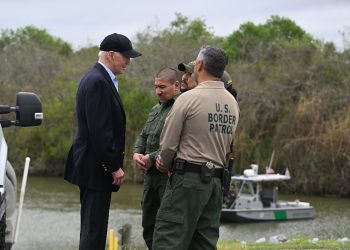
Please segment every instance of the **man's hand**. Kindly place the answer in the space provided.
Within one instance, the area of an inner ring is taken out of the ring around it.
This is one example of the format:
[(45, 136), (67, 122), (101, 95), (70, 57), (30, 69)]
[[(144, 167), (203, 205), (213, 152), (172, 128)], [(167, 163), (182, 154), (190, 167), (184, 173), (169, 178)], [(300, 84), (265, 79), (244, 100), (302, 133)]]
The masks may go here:
[(133, 160), (136, 166), (140, 169), (145, 171), (148, 169), (145, 166), (145, 164), (143, 160), (144, 156), (143, 154), (135, 153), (133, 155)]
[(144, 171), (146, 171), (150, 169), (151, 165), (151, 160), (149, 154), (145, 155), (137, 153), (134, 153), (133, 156), (133, 160), (136, 166), (140, 169)]
[(144, 167), (146, 170), (150, 169), (151, 165), (151, 161), (150, 156), (148, 153), (146, 156), (145, 154), (142, 158), (143, 164), (144, 162)]
[(125, 174), (122, 168), (121, 168), (116, 171), (112, 173), (113, 180), (112, 184), (115, 185), (120, 185), (124, 182), (125, 178)]
[(156, 166), (157, 170), (163, 173), (169, 172), (167, 171), (169, 170), (165, 167), (164, 166), (160, 155), (158, 155), (156, 159)]

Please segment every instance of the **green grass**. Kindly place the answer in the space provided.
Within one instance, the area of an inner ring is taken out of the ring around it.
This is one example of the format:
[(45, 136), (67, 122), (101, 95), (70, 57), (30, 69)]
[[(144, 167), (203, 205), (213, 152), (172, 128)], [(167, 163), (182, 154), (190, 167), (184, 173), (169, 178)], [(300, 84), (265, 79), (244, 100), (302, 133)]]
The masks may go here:
[(263, 243), (251, 243), (243, 244), (238, 241), (219, 241), (217, 246), (219, 250), (270, 250), (279, 249), (290, 250), (313, 249), (318, 249), (341, 250), (350, 249), (350, 243), (341, 243), (334, 239), (326, 240), (320, 240), (316, 243), (311, 243), (309, 239), (303, 238), (291, 240), (283, 243), (275, 244), (267, 242)]

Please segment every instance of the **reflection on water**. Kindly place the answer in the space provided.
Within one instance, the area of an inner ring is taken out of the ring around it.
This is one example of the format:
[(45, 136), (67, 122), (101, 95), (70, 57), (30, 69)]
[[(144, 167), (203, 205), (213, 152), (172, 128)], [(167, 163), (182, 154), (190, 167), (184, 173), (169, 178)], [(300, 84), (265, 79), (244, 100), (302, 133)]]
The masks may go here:
[[(79, 229), (80, 218), (79, 213), (79, 193), (78, 188), (65, 182), (59, 178), (29, 177), (27, 187), (18, 240), (12, 250), (55, 250), (62, 249), (69, 250), (78, 249)], [(277, 234), (283, 234), (289, 238), (301, 236), (327, 238), (349, 237), (350, 229), (350, 199), (345, 199), (295, 195), (280, 195), (280, 199), (291, 200), (298, 199), (309, 202), (316, 208), (317, 219), (298, 221), (254, 223), (223, 223), (220, 228), (220, 240), (238, 240), (250, 242), (263, 237), (267, 238)], [(120, 229), (123, 225), (129, 223), (132, 227), (131, 241), (138, 246), (144, 246), (141, 230), (141, 215), (140, 204), (142, 192), (142, 185), (130, 184), (124, 184), (119, 192), (113, 194), (109, 222), (109, 228)]]

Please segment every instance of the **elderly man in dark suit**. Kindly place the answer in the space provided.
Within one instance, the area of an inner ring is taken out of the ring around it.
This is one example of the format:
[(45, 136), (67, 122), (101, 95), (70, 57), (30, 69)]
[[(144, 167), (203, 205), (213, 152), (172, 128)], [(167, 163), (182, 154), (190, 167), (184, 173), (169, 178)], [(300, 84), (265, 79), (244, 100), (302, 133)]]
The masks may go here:
[(101, 250), (105, 249), (110, 204), (112, 192), (118, 191), (120, 185), (124, 182), (125, 176), (123, 169), (125, 138), (125, 125), (126, 121), (124, 109), (118, 91), (118, 82), (116, 76), (122, 74), (130, 63), (130, 59), (142, 55), (133, 49), (130, 40), (124, 35), (116, 33), (106, 36), (100, 45), (99, 60), (91, 70), (87, 72), (80, 82), (77, 94), (76, 113), (77, 113), (78, 129), (76, 137), (68, 156), (64, 178), (69, 182), (79, 186), (80, 190), (81, 216), (81, 225), (79, 250)]

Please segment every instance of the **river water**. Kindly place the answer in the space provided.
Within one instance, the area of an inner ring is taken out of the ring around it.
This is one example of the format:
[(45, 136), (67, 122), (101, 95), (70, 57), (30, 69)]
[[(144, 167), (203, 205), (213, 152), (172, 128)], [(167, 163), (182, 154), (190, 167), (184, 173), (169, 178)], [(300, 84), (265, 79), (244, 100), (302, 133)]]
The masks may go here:
[[(55, 250), (62, 249), (69, 250), (78, 249), (80, 215), (79, 194), (78, 188), (65, 182), (61, 178), (29, 177), (27, 187), (18, 238), (12, 250)], [(289, 238), (294, 238), (302, 236), (319, 239), (350, 237), (350, 199), (342, 198), (293, 195), (280, 195), (280, 199), (291, 200), (297, 199), (309, 202), (315, 207), (317, 216), (314, 220), (254, 223), (222, 223), (220, 230), (220, 240), (237, 240), (251, 242), (264, 237), (268, 240), (272, 235), (282, 234)], [(131, 240), (132, 244), (141, 248), (145, 246), (142, 239), (141, 216), (140, 203), (142, 192), (142, 185), (136, 184), (124, 184), (118, 193), (113, 194), (110, 212), (109, 227), (117, 230), (127, 224), (131, 225)], [(19, 189), (21, 184), (19, 179)]]

